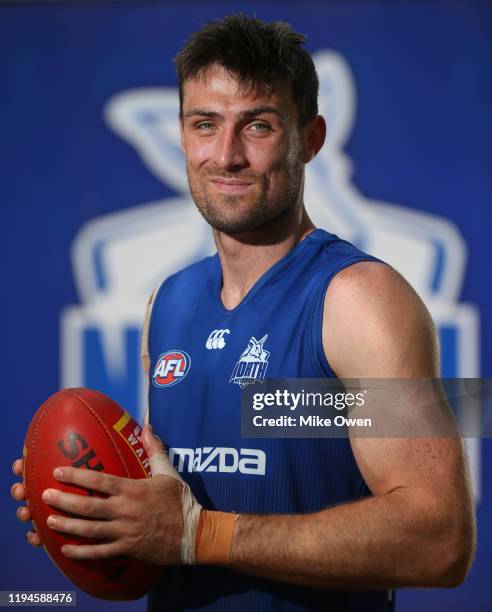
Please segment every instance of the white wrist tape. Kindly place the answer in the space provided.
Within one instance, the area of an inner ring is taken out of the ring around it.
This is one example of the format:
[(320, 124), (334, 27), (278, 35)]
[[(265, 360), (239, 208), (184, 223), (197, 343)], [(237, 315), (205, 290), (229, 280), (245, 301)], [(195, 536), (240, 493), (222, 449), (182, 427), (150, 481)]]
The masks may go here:
[(181, 544), (181, 560), (183, 564), (192, 565), (196, 564), (195, 551), (195, 546), (197, 529), (202, 507), (196, 499), (187, 484), (171, 464), (166, 451), (160, 451), (152, 455), (149, 459), (153, 475), (160, 474), (168, 476), (179, 481), (181, 488), (183, 520), (184, 529)]

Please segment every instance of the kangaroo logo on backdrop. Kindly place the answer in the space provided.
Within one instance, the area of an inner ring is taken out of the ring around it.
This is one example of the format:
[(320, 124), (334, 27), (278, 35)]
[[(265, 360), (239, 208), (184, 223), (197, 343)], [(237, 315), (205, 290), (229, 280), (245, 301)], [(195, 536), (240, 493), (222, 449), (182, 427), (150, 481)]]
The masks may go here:
[(245, 350), (244, 350), (235, 366), (229, 382), (237, 384), (243, 389), (250, 383), (263, 382), (268, 365), (269, 352), (262, 348), (269, 335), (265, 335), (258, 341), (255, 337), (251, 337)]
[[(62, 387), (96, 387), (127, 407), (140, 420), (146, 405), (147, 385), (138, 360), (141, 323), (147, 299), (154, 287), (164, 278), (199, 259), (215, 252), (212, 234), (190, 198), (185, 165), (180, 145), (178, 114), (179, 100), (177, 87), (163, 88), (150, 87), (123, 91), (109, 99), (104, 110), (105, 119), (111, 131), (135, 149), (145, 167), (177, 195), (154, 202), (136, 203), (133, 208), (96, 218), (81, 229), (73, 245), (72, 256), (75, 280), (81, 304), (65, 308), (62, 318)], [(356, 93), (351, 69), (344, 58), (336, 52), (323, 50), (313, 56), (320, 81), (319, 110), (326, 118), (330, 127), (325, 145), (317, 156), (306, 166), (305, 199), (310, 217), (317, 226), (325, 228), (389, 263), (411, 283), (428, 307), (438, 328), (442, 349), (442, 376), (451, 377), (479, 377), (479, 320), (475, 305), (460, 303), (460, 296), (466, 267), (467, 247), (457, 228), (450, 220), (397, 204), (371, 200), (358, 190), (352, 179), (353, 164), (344, 151), (355, 119)], [(249, 345), (235, 366), (232, 380), (239, 384), (262, 379), (268, 363), (267, 351)], [(164, 386), (182, 381), (190, 367), (182, 351), (174, 351), (176, 363), (161, 361), (153, 383), (167, 381)], [(476, 496), (479, 492), (479, 439), (466, 439)], [(261, 357), (253, 358), (255, 350)]]
[(172, 350), (165, 353), (160, 356), (155, 366), (152, 379), (153, 383), (156, 387), (169, 387), (182, 381), (190, 370), (191, 360), (187, 352)]

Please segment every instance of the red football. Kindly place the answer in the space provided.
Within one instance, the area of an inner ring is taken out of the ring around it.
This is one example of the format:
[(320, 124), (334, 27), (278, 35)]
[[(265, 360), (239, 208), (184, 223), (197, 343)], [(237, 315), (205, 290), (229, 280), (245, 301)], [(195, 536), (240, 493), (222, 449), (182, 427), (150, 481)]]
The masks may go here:
[(55, 467), (64, 465), (96, 470), (115, 475), (131, 478), (150, 478), (150, 467), (147, 455), (139, 438), (141, 427), (112, 399), (94, 390), (81, 388), (62, 390), (49, 397), (41, 406), (33, 417), (26, 436), (24, 452), (24, 480), (28, 504), (34, 524), (46, 551), (58, 568), (81, 589), (98, 598), (118, 600), (133, 599), (143, 596), (157, 579), (162, 568), (148, 565), (126, 557), (109, 560), (72, 560), (61, 553), (61, 546), (67, 543), (94, 543), (96, 541), (62, 534), (49, 528), (45, 522), (50, 514), (62, 513), (44, 503), (40, 496), (46, 488), (55, 488), (84, 495), (94, 495), (94, 492), (61, 483), (51, 475)]

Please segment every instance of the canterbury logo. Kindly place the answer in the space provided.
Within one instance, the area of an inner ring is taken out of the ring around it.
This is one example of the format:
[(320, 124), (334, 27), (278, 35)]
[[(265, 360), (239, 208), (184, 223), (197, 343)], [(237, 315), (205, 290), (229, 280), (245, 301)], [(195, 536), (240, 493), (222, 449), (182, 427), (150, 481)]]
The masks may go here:
[(224, 335), (226, 334), (230, 334), (230, 329), (219, 329), (217, 330), (213, 330), (209, 336), (205, 344), (206, 348), (210, 350), (215, 349), (221, 349), (225, 346), (225, 342)]

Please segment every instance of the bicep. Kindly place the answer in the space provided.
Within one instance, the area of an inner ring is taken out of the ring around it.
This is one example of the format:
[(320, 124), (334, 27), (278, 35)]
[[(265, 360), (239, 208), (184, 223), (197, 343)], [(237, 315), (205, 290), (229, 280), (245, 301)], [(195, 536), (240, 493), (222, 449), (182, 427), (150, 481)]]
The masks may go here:
[(362, 476), (373, 495), (385, 495), (397, 491), (418, 491), (421, 503), (452, 503), (468, 497), (468, 480), (463, 445), (460, 437), (419, 437), (399, 438), (393, 437), (371, 438), (352, 436), (350, 440), (355, 459)]
[[(150, 361), (149, 338), (149, 330), (152, 307), (156, 291), (155, 289), (151, 294), (147, 303), (146, 310), (142, 327), (140, 354), (142, 368), (144, 372), (147, 385), (149, 380), (150, 367), (151, 359)], [(145, 425), (149, 423), (149, 407), (147, 403), (143, 420)]]
[(142, 329), (140, 350), (141, 364), (148, 381), (148, 379), (150, 368), (149, 333), (150, 321), (153, 302), (155, 294), (155, 289), (151, 294), (147, 303)]
[[(448, 492), (462, 490), (466, 472), (462, 442), (451, 418), (446, 402), (438, 384), (431, 382), (439, 377), (439, 353), (435, 329), (429, 313), (418, 296), (403, 278), (388, 265), (364, 262), (346, 269), (334, 278), (326, 294), (323, 327), (323, 343), (328, 360), (340, 379), (380, 379), (379, 390), (371, 399), (371, 390), (368, 391), (367, 415), (375, 418), (378, 437), (368, 438), (355, 428), (350, 433), (351, 443), (355, 458), (364, 479), (373, 494), (385, 494), (398, 489), (410, 488), (428, 492), (439, 492), (443, 484)], [(419, 384), (424, 380), (431, 381), (423, 385)]]
[(435, 328), (426, 307), (412, 288), (395, 270), (385, 264), (370, 262), (360, 262), (341, 271), (331, 282), (325, 297), (323, 324), (323, 344), (326, 356), (333, 370), (339, 378), (432, 378), (439, 376), (439, 354)]

